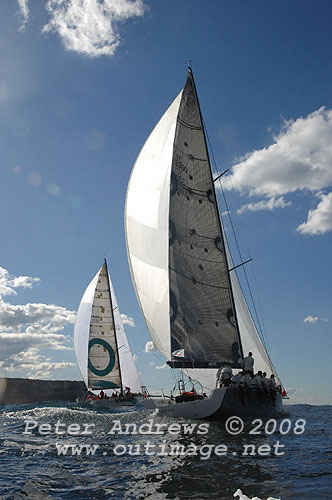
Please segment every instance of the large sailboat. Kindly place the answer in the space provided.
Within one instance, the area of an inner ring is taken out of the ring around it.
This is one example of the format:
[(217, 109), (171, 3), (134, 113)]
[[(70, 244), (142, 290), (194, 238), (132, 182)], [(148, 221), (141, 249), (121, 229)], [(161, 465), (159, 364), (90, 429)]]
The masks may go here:
[[(135, 405), (137, 401), (136, 395), (141, 393), (142, 385), (125, 332), (105, 259), (103, 264), (86, 289), (79, 306), (74, 331), (74, 347), (76, 356), (83, 379), (88, 390), (95, 396), (88, 399), (93, 405), (109, 407)], [(102, 391), (103, 398), (98, 397)]]
[(226, 364), (236, 370), (241, 369), (244, 357), (251, 351), (255, 362), (254, 369), (275, 375), (278, 386), (282, 386), (258, 332), (244, 297), (230, 253), (220, 216), (203, 123), (192, 71), (189, 67), (185, 86), (164, 114), (148, 138), (137, 159), (131, 174), (126, 197), (125, 222), (128, 257), (135, 289), (147, 326), (156, 349), (164, 356), (172, 369), (178, 369), (192, 381), (197, 380), (207, 395), (188, 402), (181, 398), (169, 399), (170, 404), (160, 407), (160, 411), (175, 416), (193, 418), (222, 418), (233, 415), (266, 416), (282, 412), (281, 390), (273, 398), (239, 397), (239, 387), (216, 387), (217, 370)]

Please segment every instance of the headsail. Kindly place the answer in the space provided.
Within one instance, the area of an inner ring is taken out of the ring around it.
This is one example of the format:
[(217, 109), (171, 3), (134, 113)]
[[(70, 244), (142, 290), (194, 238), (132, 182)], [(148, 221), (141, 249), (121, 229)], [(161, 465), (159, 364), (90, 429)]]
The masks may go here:
[(182, 93), (180, 93), (165, 113), (147, 140), (138, 157), (131, 175), (127, 192), (125, 214), (126, 239), (129, 262), (136, 292), (146, 323), (155, 346), (166, 358), (170, 359), (171, 352), (170, 331), (170, 320), (168, 263), (169, 259), (168, 246), (169, 236), (168, 221), (170, 182), (173, 148), (177, 116)]
[(121, 386), (129, 386), (133, 392), (139, 392), (141, 388), (141, 382), (131, 353), (118, 309), (113, 289), (105, 262), (88, 286), (84, 294), (79, 307), (74, 332), (74, 347), (79, 366), (86, 386), (92, 389), (102, 389), (121, 388)]

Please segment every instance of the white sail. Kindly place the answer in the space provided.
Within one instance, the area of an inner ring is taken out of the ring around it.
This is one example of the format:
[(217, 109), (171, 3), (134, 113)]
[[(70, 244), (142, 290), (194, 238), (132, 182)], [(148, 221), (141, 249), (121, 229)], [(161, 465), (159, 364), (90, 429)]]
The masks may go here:
[(88, 349), (90, 329), (90, 323), (93, 300), (94, 300), (95, 291), (100, 271), (99, 270), (91, 281), (86, 289), (79, 306), (76, 318), (74, 330), (74, 348), (78, 364), (86, 387), (88, 387)]
[(142, 384), (133, 359), (123, 326), (112, 285), (105, 262), (88, 286), (82, 298), (77, 315), (74, 332), (74, 346), (77, 359), (83, 378), (87, 388), (98, 389), (121, 388), (121, 377), (123, 389), (126, 385), (134, 392), (140, 392)]
[(168, 359), (170, 355), (170, 319), (168, 267), (169, 259), (168, 247), (169, 235), (169, 197), (173, 147), (177, 116), (181, 98), (181, 92), (161, 119), (146, 142), (137, 159), (129, 182), (126, 200), (125, 221), (127, 248), (132, 277), (140, 305), (152, 339), (156, 348)]
[(133, 168), (127, 192), (125, 216), (127, 251), (136, 293), (152, 339), (156, 348), (165, 356), (171, 366), (177, 367), (201, 383), (205, 389), (212, 389), (215, 385), (217, 368), (224, 362), (228, 362), (235, 368), (241, 366), (241, 356), (253, 351), (255, 360), (255, 370), (261, 369), (270, 375), (274, 370), (251, 317), (235, 271), (229, 272), (231, 259), (220, 221), (207, 149), (196, 91), (191, 71), (189, 71), (186, 85), (160, 120), (143, 147)]

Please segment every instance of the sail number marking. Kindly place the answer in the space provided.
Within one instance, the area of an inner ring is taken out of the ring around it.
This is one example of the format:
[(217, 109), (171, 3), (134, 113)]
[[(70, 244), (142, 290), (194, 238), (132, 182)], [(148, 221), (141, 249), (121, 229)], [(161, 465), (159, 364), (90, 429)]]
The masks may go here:
[(105, 376), (107, 375), (113, 370), (115, 363), (116, 360), (114, 351), (110, 345), (103, 339), (95, 338), (94, 338), (89, 341), (89, 345), (88, 349), (90, 353), (90, 350), (93, 346), (98, 344), (105, 348), (108, 352), (109, 356), (109, 361), (107, 366), (103, 369), (98, 369), (94, 367), (89, 357), (88, 362), (88, 367), (92, 372), (93, 373), (98, 376)]

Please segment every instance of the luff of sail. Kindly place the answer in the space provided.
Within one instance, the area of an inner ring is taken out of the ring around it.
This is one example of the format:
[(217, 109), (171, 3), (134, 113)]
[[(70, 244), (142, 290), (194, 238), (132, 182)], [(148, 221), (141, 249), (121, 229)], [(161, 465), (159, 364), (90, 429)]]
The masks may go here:
[(88, 286), (82, 298), (77, 315), (74, 332), (74, 347), (79, 366), (86, 386), (91, 389), (102, 389), (121, 388), (121, 377), (122, 379), (122, 387), (129, 386), (132, 392), (140, 392), (142, 384), (133, 359), (123, 326), (115, 295), (105, 262)]

